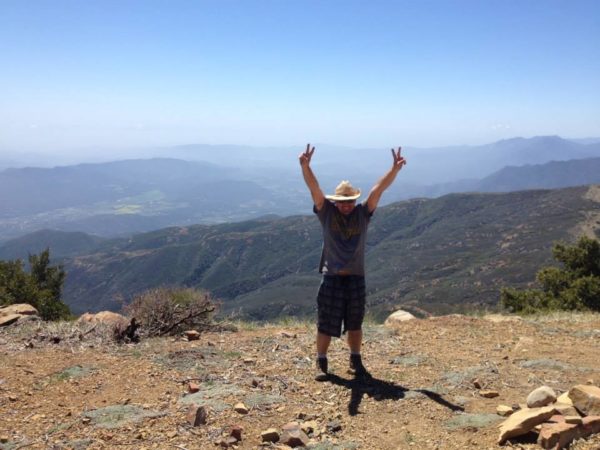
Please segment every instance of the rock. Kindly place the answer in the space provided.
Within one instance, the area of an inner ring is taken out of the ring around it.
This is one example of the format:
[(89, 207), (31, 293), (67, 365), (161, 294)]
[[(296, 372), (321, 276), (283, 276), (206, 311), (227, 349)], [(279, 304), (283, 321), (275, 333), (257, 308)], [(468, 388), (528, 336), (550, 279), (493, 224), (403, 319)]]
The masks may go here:
[(244, 428), (240, 425), (233, 425), (230, 430), (230, 436), (234, 437), (237, 441), (242, 441), (242, 436)]
[(500, 434), (497, 443), (502, 444), (508, 439), (525, 434), (531, 430), (536, 426), (544, 422), (552, 416), (555, 412), (554, 406), (546, 406), (546, 407), (527, 409), (522, 409), (515, 412), (499, 425), (500, 429)]
[(553, 389), (547, 386), (541, 386), (530, 393), (527, 398), (526, 402), (528, 407), (531, 408), (546, 406), (550, 404), (555, 402), (557, 398), (556, 394)]
[(240, 414), (248, 414), (248, 408), (241, 402), (234, 405), (234, 410)]
[(306, 434), (310, 434), (314, 433), (314, 431), (318, 429), (318, 424), (315, 420), (312, 420), (302, 423), (301, 428)]
[(563, 415), (559, 414), (555, 414), (548, 419), (547, 422), (554, 423), (565, 423), (565, 418)]
[(199, 340), (200, 336), (200, 334), (198, 331), (194, 330), (188, 330), (184, 332), (184, 333), (188, 340), (188, 341), (192, 341)]
[(9, 437), (7, 435), (3, 435), (1, 436), (0, 437), (0, 443), (7, 443), (9, 441)]
[(570, 416), (564, 416), (564, 421), (567, 423), (572, 424), (576, 424), (578, 425), (583, 423), (583, 422), (582, 418), (578, 415), (574, 416), (572, 415), (568, 415)]
[(304, 447), (308, 445), (309, 439), (305, 432), (298, 427), (294, 428), (285, 430), (281, 436), (281, 441), (282, 443), (291, 447)]
[(206, 406), (200, 406), (193, 404), (188, 408), (187, 415), (187, 419), (190, 424), (195, 427), (206, 424), (207, 422), (208, 412)]
[(543, 424), (538, 437), (538, 443), (542, 448), (547, 449), (563, 448), (569, 445), (573, 440), (587, 437), (593, 434), (600, 432), (600, 416), (589, 416), (581, 419), (582, 424), (572, 424), (567, 422), (551, 424)]
[(475, 378), (476, 379), (472, 380), (473, 386), (477, 389), (481, 389), (482, 387), (482, 385), (479, 379)]
[(500, 395), (498, 391), (494, 390), (480, 390), (479, 393), (480, 396), (487, 398), (494, 398), (499, 396)]
[(38, 319), (38, 313), (37, 309), (32, 306), (28, 304), (23, 303), (21, 304), (16, 304), (0, 307), (0, 327), (10, 325), (14, 323), (28, 319)]
[(559, 413), (564, 416), (570, 416), (579, 415), (578, 411), (575, 408), (572, 404), (568, 404), (560, 402), (557, 402), (552, 405), (558, 413)]
[(238, 440), (235, 437), (231, 436), (227, 436), (229, 437), (225, 437), (221, 438), (214, 443), (224, 448), (228, 448), (238, 444)]
[(273, 427), (261, 432), (261, 438), (262, 442), (278, 442), (280, 438), (279, 432), (275, 429)]
[(22, 317), (18, 314), (12, 314), (8, 315), (0, 316), (0, 327), (7, 326), (12, 324), (16, 322)]
[(542, 425), (539, 433), (537, 442), (542, 448), (546, 449), (563, 448), (576, 438), (578, 435), (577, 425), (564, 423), (546, 423)]
[(195, 393), (199, 391), (200, 390), (200, 386), (197, 383), (191, 382), (188, 385), (188, 392), (191, 393)]
[(287, 431), (296, 429), (300, 429), (300, 426), (298, 422), (294, 421), (293, 421), (284, 425), (282, 428), (283, 431)]
[(0, 307), (0, 316), (7, 315), (15, 314), (24, 315), (39, 315), (37, 309), (30, 305), (25, 303), (19, 304), (14, 304), (6, 306)]
[(505, 405), (498, 405), (496, 409), (497, 414), (503, 417), (505, 417), (509, 416), (514, 412), (512, 408), (512, 407)]
[(586, 416), (591, 415), (600, 415), (600, 388), (588, 385), (577, 385), (569, 390), (569, 396), (572, 401), (575, 408)]
[(416, 319), (416, 317), (410, 313), (402, 310), (398, 310), (393, 313), (385, 320), (384, 325), (388, 327), (394, 327), (399, 324), (403, 322), (411, 320)]
[(124, 316), (120, 314), (110, 311), (102, 311), (94, 314), (90, 313), (86, 313), (80, 316), (76, 322), (77, 323), (101, 323), (110, 325), (115, 326), (125, 326), (125, 327), (129, 324), (129, 320)]
[(483, 316), (483, 319), (494, 323), (511, 322), (520, 322), (524, 319), (518, 316), (511, 316), (499, 314), (487, 314)]
[(557, 399), (557, 403), (566, 404), (572, 406), (573, 406), (573, 403), (570, 397), (569, 396), (569, 392), (564, 392), (564, 393), (558, 396)]
[(113, 429), (122, 427), (148, 419), (155, 419), (159, 417), (163, 417), (168, 413), (149, 410), (145, 410), (137, 405), (125, 405), (115, 404), (100, 408), (91, 410), (84, 411), (82, 422), (91, 424), (98, 428)]
[(600, 433), (600, 416), (594, 415), (595, 416), (590, 416), (582, 418), (582, 426), (587, 433), (586, 437), (592, 434)]
[(307, 434), (302, 430), (298, 422), (293, 421), (286, 424), (282, 427), (283, 432), (281, 436), (281, 443), (288, 446), (293, 447), (298, 447), (307, 445), (309, 441)]
[(330, 421), (327, 425), (327, 430), (334, 433), (340, 431), (341, 431), (342, 427), (340, 423), (337, 421)]

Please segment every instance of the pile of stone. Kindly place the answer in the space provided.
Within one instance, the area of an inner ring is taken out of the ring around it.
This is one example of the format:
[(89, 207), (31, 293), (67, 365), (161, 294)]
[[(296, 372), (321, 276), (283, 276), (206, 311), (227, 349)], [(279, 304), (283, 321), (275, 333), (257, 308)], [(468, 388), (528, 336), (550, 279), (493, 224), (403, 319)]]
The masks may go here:
[[(279, 428), (269, 428), (261, 432), (260, 437), (263, 444), (266, 445), (280, 444), (290, 448), (305, 447), (315, 442), (315, 440), (327, 434), (334, 434), (342, 430), (342, 425), (336, 420), (331, 421), (326, 424), (326, 428), (320, 427), (314, 416), (309, 416), (303, 413), (299, 413), (298, 416), (299, 421), (292, 421), (287, 423)], [(242, 443), (243, 439), (244, 428), (240, 423), (230, 426), (218, 439), (214, 441), (215, 445), (225, 448), (236, 447)], [(193, 428), (208, 424), (210, 411), (206, 405), (191, 404), (187, 411), (187, 421)], [(245, 415), (249, 413), (248, 408), (241, 402), (236, 404), (233, 408), (239, 415)]]
[(310, 440), (308, 435), (313, 433), (317, 425), (315, 422), (305, 422), (301, 424), (295, 421), (293, 421), (282, 426), (281, 434), (276, 428), (270, 428), (262, 432), (261, 435), (262, 442), (268, 443), (269, 442), (273, 443), (278, 442), (293, 448), (298, 447), (304, 447), (308, 445)]
[(40, 320), (37, 309), (28, 304), (23, 303), (21, 304), (16, 304), (0, 307), (0, 327), (31, 320)]
[(526, 401), (526, 406), (515, 405), (511, 407), (499, 405), (497, 409), (498, 414), (509, 416), (504, 422), (499, 425), (500, 431), (498, 443), (503, 444), (510, 439), (530, 433), (538, 433), (537, 442), (543, 449), (560, 449), (565, 448), (576, 439), (585, 438), (600, 432), (600, 387), (590, 385), (576, 385), (568, 391), (557, 397), (556, 393), (549, 386), (543, 386), (536, 389), (529, 394)]

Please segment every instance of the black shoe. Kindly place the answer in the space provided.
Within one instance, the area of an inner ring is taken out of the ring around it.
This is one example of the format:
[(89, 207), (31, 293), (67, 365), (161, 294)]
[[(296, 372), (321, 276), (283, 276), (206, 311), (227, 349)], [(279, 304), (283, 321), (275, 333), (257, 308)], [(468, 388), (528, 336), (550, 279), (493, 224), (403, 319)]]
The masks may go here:
[(316, 361), (316, 365), (317, 371), (315, 376), (315, 380), (318, 381), (325, 381), (329, 379), (328, 364), (328, 359), (325, 357), (318, 357)]
[(350, 365), (349, 372), (355, 375), (356, 378), (364, 379), (368, 379), (373, 378), (364, 366), (362, 362), (361, 354), (350, 354)]

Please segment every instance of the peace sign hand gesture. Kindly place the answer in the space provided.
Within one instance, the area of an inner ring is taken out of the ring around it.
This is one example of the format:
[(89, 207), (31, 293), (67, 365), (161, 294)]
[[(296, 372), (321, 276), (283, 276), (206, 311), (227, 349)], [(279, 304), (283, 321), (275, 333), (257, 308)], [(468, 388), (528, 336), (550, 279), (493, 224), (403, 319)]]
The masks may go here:
[(397, 170), (397, 171), (401, 170), (403, 166), (407, 163), (404, 157), (401, 156), (401, 147), (398, 147), (397, 151), (395, 151), (392, 147), (391, 151), (393, 156), (393, 168)]
[(300, 154), (299, 159), (301, 167), (302, 166), (309, 166), (310, 162), (315, 150), (314, 146), (311, 148), (310, 144), (307, 144), (306, 149), (306, 151)]

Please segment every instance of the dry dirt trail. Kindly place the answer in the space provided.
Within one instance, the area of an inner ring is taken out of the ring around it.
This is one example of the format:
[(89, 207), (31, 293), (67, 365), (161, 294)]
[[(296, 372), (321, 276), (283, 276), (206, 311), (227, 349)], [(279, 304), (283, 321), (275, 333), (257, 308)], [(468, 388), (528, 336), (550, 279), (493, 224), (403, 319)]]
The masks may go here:
[[(242, 327), (237, 331), (205, 332), (196, 342), (179, 339), (148, 339), (136, 344), (121, 345), (105, 344), (91, 332), (81, 340), (72, 333), (29, 325), (0, 329), (0, 449), (211, 449), (235, 424), (244, 428), (236, 449), (289, 448), (279, 444), (261, 443), (261, 433), (271, 427), (279, 430), (293, 420), (306, 427), (310, 440), (308, 449), (498, 449), (496, 405), (523, 403), (528, 393), (543, 383), (562, 393), (575, 384), (600, 383), (600, 315), (565, 314), (546, 318), (506, 321), (460, 316), (448, 316), (405, 322), (396, 330), (369, 324), (365, 329), (364, 361), (374, 378), (370, 383), (360, 383), (347, 373), (348, 356), (344, 342), (333, 341), (329, 363), (335, 374), (329, 382), (313, 381), (314, 331), (312, 325), (292, 324), (284, 326)], [(207, 423), (193, 428), (185, 418), (190, 402), (207, 406)], [(600, 449), (600, 437), (575, 444), (572, 449)], [(539, 448), (524, 440), (508, 444), (505, 448)], [(483, 398), (480, 389), (498, 390), (498, 398)], [(248, 413), (235, 412), (234, 404), (242, 402)], [(188, 394), (190, 380), (198, 385), (198, 393)], [(63, 332), (61, 342), (53, 343), (50, 338)]]

